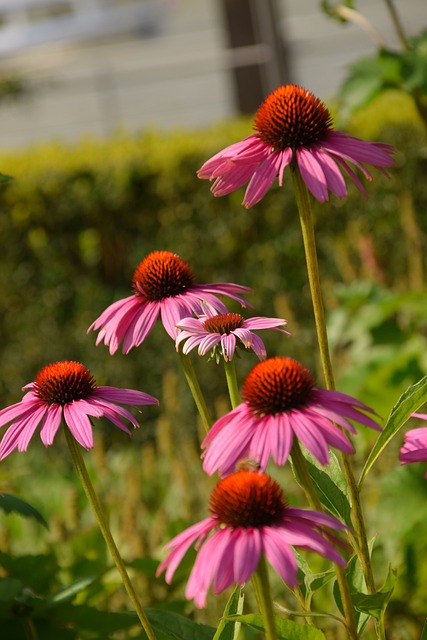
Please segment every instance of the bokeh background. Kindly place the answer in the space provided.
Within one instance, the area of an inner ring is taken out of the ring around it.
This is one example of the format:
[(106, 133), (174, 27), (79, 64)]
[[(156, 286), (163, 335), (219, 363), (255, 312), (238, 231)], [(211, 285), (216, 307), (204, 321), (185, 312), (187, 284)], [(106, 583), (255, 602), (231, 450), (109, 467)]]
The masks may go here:
[[(380, 36), (390, 49), (399, 51), (400, 41), (383, 1), (359, 1), (356, 8), (375, 26), (374, 40), (365, 28), (331, 19), (316, 0), (247, 1), (143, 0), (139, 2), (40, 2), (0, 2), (0, 171), (14, 178), (0, 186), (0, 328), (0, 406), (20, 401), (22, 389), (46, 363), (73, 358), (87, 365), (99, 383), (141, 389), (160, 398), (160, 408), (143, 409), (141, 429), (130, 439), (100, 422), (96, 425), (96, 447), (84, 456), (108, 509), (117, 543), (133, 566), (144, 601), (158, 608), (167, 606), (215, 625), (223, 602), (212, 597), (210, 614), (196, 612), (182, 597), (190, 559), (171, 589), (153, 577), (163, 544), (177, 531), (205, 516), (212, 480), (202, 476), (199, 458), (200, 425), (173, 344), (159, 324), (140, 349), (112, 356), (85, 330), (110, 303), (129, 294), (133, 271), (146, 254), (159, 248), (173, 251), (189, 262), (199, 283), (230, 281), (253, 287), (251, 299), (257, 314), (286, 317), (292, 338), (264, 335), (270, 355), (289, 354), (318, 372), (315, 335), (298, 219), (289, 180), (282, 189), (275, 187), (252, 211), (241, 208), (242, 192), (214, 200), (207, 182), (196, 179), (196, 171), (211, 154), (251, 132), (251, 115), (266, 93), (282, 81), (300, 83), (327, 102), (338, 126), (362, 138), (388, 142), (396, 147), (396, 165), (389, 178), (376, 173), (366, 201), (350, 184), (348, 198), (325, 205), (314, 204), (320, 265), (338, 388), (359, 397), (386, 418), (402, 392), (427, 374), (426, 207), (426, 126), (410, 92), (391, 86), (363, 108), (345, 113), (339, 93), (351, 64), (376, 52)], [(36, 437), (25, 454), (14, 453), (0, 464), (0, 491), (13, 494), (34, 505), (50, 524), (48, 529), (15, 515), (0, 514), (0, 557), (4, 576), (13, 575), (41, 595), (91, 574), (98, 579), (79, 593), (79, 602), (117, 611), (127, 604), (73, 471), (65, 444), (59, 435), (48, 451)], [(363, 497), (379, 580), (385, 579), (390, 561), (400, 577), (388, 610), (389, 639), (418, 639), (427, 613), (426, 514), (425, 464), (403, 469), (398, 464), (400, 433), (368, 476)], [(196, 356), (192, 359), (213, 415), (220, 416), (229, 408), (222, 368)], [(425, 0), (402, 0), (394, 2), (408, 37), (419, 34), (427, 21)], [(360, 469), (375, 437), (362, 429), (356, 440), (355, 470)], [(52, 638), (101, 638), (99, 629), (84, 630), (77, 623)], [(296, 503), (302, 499), (288, 471), (271, 469)], [(256, 362), (254, 354), (243, 354), (237, 364), (240, 381)], [(287, 606), (293, 603), (277, 583), (275, 596)], [(105, 631), (104, 638), (132, 637)], [(317, 604), (327, 608), (327, 592)]]

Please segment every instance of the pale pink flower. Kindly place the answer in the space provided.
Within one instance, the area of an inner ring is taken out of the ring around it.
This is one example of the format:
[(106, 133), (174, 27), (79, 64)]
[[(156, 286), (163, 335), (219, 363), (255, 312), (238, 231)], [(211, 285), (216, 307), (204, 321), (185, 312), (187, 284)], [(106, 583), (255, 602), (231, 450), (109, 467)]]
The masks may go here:
[(346, 529), (344, 525), (332, 516), (320, 512), (289, 507), (278, 483), (266, 474), (247, 470), (240, 470), (219, 482), (213, 490), (210, 500), (210, 516), (185, 530), (170, 541), (166, 546), (170, 553), (157, 569), (157, 576), (166, 569), (166, 582), (170, 583), (180, 562), (191, 545), (195, 543), (197, 557), (188, 581), (185, 594), (187, 599), (194, 599), (196, 606), (205, 607), (208, 590), (212, 586), (213, 594), (219, 594), (232, 585), (242, 585), (248, 581), (256, 569), (263, 554), (284, 581), (292, 588), (297, 586), (297, 561), (292, 547), (297, 546), (314, 552), (344, 567), (346, 562), (336, 548), (346, 546), (329, 528), (334, 532)]
[(253, 331), (264, 329), (275, 329), (289, 336), (289, 333), (277, 327), (287, 325), (286, 320), (279, 318), (255, 317), (245, 319), (238, 313), (217, 313), (212, 309), (206, 306), (204, 308), (205, 313), (197, 318), (191, 317), (182, 319), (177, 326), (180, 330), (176, 339), (176, 346), (178, 351), (180, 343), (184, 342), (183, 353), (187, 354), (198, 345), (198, 354), (202, 356), (211, 351), (216, 351), (219, 344), (219, 353), (227, 362), (232, 360), (237, 346), (253, 350), (260, 360), (264, 360), (266, 356), (266, 350), (263, 342)]
[(133, 427), (139, 427), (139, 423), (130, 412), (116, 403), (124, 403), (132, 406), (158, 404), (158, 400), (149, 394), (134, 390), (97, 385), (89, 370), (80, 363), (69, 361), (63, 361), (47, 365), (38, 374), (33, 382), (26, 385), (23, 389), (30, 389), (19, 403), (10, 406), (0, 411), (0, 427), (11, 423), (0, 444), (0, 461), (16, 449), (21, 452), (26, 451), (29, 443), (37, 428), (41, 422), (40, 438), (46, 447), (52, 444), (62, 420), (76, 440), (86, 449), (93, 448), (93, 432), (90, 418), (105, 418), (126, 433), (131, 434), (123, 419), (128, 420)]
[(315, 198), (321, 202), (328, 201), (330, 191), (340, 198), (347, 196), (347, 188), (342, 173), (343, 169), (364, 196), (368, 193), (349, 164), (354, 165), (369, 181), (373, 177), (364, 165), (370, 165), (384, 172), (384, 168), (392, 166), (394, 149), (388, 144), (364, 141), (333, 129), (331, 116), (325, 105), (309, 91), (293, 84), (279, 87), (267, 97), (255, 116), (254, 127), (256, 133), (224, 149), (205, 162), (197, 173), (198, 177), (214, 180), (211, 190), (216, 197), (229, 194), (249, 182), (242, 204), (248, 208), (260, 201), (272, 185), (276, 177), (282, 187), (284, 170), (289, 165), (292, 170), (298, 169), (304, 182)]
[(274, 357), (258, 363), (246, 377), (242, 391), (243, 402), (216, 422), (203, 441), (203, 468), (211, 476), (217, 469), (221, 477), (233, 472), (239, 460), (247, 457), (259, 463), (260, 469), (264, 471), (271, 456), (277, 465), (284, 465), (291, 451), (294, 438), (298, 439), (322, 465), (329, 464), (329, 445), (349, 454), (354, 452), (353, 446), (340, 427), (354, 434), (356, 430), (349, 419), (374, 429), (381, 430), (378, 424), (364, 413), (376, 414), (373, 410), (354, 398), (341, 392), (316, 388), (311, 373), (298, 362), (286, 357)]
[[(404, 436), (404, 443), (400, 450), (400, 460), (401, 464), (405, 464), (417, 462), (427, 462), (427, 427), (420, 427), (422, 428), (417, 428), (407, 431)], [(414, 413), (411, 417), (427, 420), (427, 414), (422, 414)], [(427, 471), (424, 477), (427, 477)]]
[(128, 353), (132, 347), (140, 346), (154, 326), (159, 316), (169, 336), (175, 340), (178, 332), (176, 325), (181, 319), (190, 315), (203, 313), (203, 304), (207, 304), (221, 313), (227, 313), (227, 306), (216, 296), (221, 295), (237, 301), (243, 306), (250, 306), (241, 295), (252, 291), (247, 287), (230, 283), (195, 284), (193, 274), (188, 264), (178, 256), (168, 251), (155, 251), (146, 256), (135, 271), (132, 283), (134, 295), (115, 302), (106, 309), (89, 328), (88, 332), (92, 330), (99, 330), (96, 342), (97, 346), (102, 341), (108, 346), (111, 355), (117, 351), (119, 344), (123, 341), (123, 353)]

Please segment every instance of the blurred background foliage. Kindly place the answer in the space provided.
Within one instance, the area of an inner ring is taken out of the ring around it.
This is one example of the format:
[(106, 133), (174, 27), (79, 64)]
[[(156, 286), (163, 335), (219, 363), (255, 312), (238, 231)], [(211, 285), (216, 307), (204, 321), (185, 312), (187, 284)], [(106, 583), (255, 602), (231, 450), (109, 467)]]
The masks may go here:
[[(158, 324), (141, 348), (112, 356), (85, 331), (109, 304), (130, 294), (132, 272), (147, 253), (160, 248), (173, 251), (189, 262), (199, 283), (230, 281), (250, 286), (256, 315), (287, 317), (291, 338), (264, 333), (269, 355), (290, 355), (317, 371), (316, 342), (298, 218), (289, 179), (281, 189), (276, 187), (252, 210), (241, 208), (242, 191), (217, 199), (210, 196), (208, 183), (197, 179), (195, 172), (209, 156), (251, 132), (250, 121), (241, 120), (202, 131), (146, 132), (137, 137), (120, 132), (107, 141), (85, 139), (73, 147), (56, 142), (0, 156), (0, 170), (15, 179), (0, 186), (0, 303), (1, 307), (0, 406), (20, 401), (22, 389), (46, 363), (73, 358), (87, 365), (99, 383), (140, 389), (160, 398), (160, 408), (143, 408), (141, 429), (131, 439), (96, 422), (96, 448), (85, 457), (110, 513), (112, 527), (123, 554), (132, 562), (144, 603), (161, 607), (189, 613), (193, 604), (184, 602), (182, 588), (191, 563), (184, 565), (172, 587), (153, 577), (163, 544), (185, 526), (205, 516), (212, 480), (202, 475), (198, 457), (201, 428), (171, 340)], [(366, 401), (385, 418), (405, 388), (427, 374), (427, 310), (426, 273), (427, 145), (425, 128), (411, 99), (399, 90), (389, 90), (351, 117), (347, 130), (356, 136), (391, 143), (398, 149), (391, 179), (376, 173), (366, 200), (349, 184), (349, 197), (341, 201), (333, 197), (329, 207), (314, 203), (319, 257), (338, 387)], [(20, 585), (44, 594), (89, 576), (97, 576), (78, 591), (78, 604), (105, 605), (117, 611), (127, 602), (79, 488), (61, 436), (47, 451), (35, 437), (26, 455), (14, 454), (0, 465), (0, 490), (18, 495), (38, 508), (49, 523), (49, 530), (15, 515), (1, 516), (0, 547), (4, 554), (41, 554), (40, 567), (53, 563), (54, 584), (25, 585), (25, 575), (19, 574)], [(400, 468), (397, 461), (400, 442), (393, 442), (367, 479), (364, 497), (370, 536), (380, 539), (374, 556), (384, 579), (390, 557), (400, 574), (389, 615), (390, 640), (419, 637), (427, 599), (427, 567), (417, 561), (427, 553), (427, 487), (422, 467)], [(214, 416), (219, 416), (229, 409), (222, 369), (195, 356), (193, 361)], [(356, 444), (355, 467), (361, 466), (374, 436), (361, 428)], [(300, 497), (287, 470), (270, 469), (297, 503)], [(211, 598), (211, 619), (197, 612), (197, 618), (216, 625), (215, 612), (221, 615), (223, 599)], [(256, 361), (254, 354), (245, 354), (237, 363), (240, 380)], [(101, 638), (92, 628), (66, 637)], [(292, 598), (287, 602), (277, 584), (279, 600), (294, 608)], [(320, 608), (327, 603), (321, 595), (315, 600)]]

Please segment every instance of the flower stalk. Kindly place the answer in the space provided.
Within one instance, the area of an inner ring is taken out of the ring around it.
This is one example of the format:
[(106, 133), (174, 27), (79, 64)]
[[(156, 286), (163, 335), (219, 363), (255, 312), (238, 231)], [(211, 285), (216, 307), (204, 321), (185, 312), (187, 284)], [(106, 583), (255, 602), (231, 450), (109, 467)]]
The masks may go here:
[(99, 527), (118, 570), (124, 586), (133, 605), (136, 613), (145, 632), (149, 640), (156, 640), (156, 637), (148, 619), (145, 614), (129, 576), (122, 558), (112, 535), (103, 509), (89, 476), (81, 451), (80, 446), (73, 437), (68, 427), (65, 424), (65, 431), (66, 439), (74, 465), (87, 497), (96, 517)]
[[(329, 349), (322, 293), (321, 289), (313, 220), (308, 192), (298, 170), (294, 170), (292, 174), (294, 187), (302, 231), (307, 267), (320, 354), (326, 387), (334, 390), (335, 385)], [(359, 494), (359, 490), (348, 457), (341, 453), (341, 459), (343, 470), (350, 493), (352, 510), (352, 520), (357, 539), (356, 552), (360, 561), (369, 594), (376, 593), (363, 514)]]
[(274, 611), (266, 562), (263, 554), (261, 554), (257, 569), (252, 576), (252, 582), (259, 610), (263, 618), (265, 627), (266, 640), (277, 640), (276, 628), (275, 626)]
[(189, 357), (183, 354), (180, 348), (178, 352), (186, 379), (200, 416), (206, 433), (209, 431), (213, 423), (211, 416), (194, 370), (194, 368)]
[(233, 409), (237, 407), (240, 404), (241, 400), (237, 382), (236, 370), (235, 367), (234, 360), (224, 360), (224, 366), (227, 384), (231, 403)]

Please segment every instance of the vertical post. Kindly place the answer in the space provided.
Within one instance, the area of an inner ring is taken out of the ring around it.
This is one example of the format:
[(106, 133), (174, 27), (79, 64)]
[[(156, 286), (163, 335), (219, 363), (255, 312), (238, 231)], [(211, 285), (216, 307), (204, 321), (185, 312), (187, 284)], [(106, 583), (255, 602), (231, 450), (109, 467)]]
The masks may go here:
[(243, 114), (252, 114), (259, 106), (266, 96), (278, 86), (290, 81), (289, 66), (284, 37), (281, 28), (275, 0), (220, 0), (230, 51), (230, 64), (235, 92), (238, 111)]

